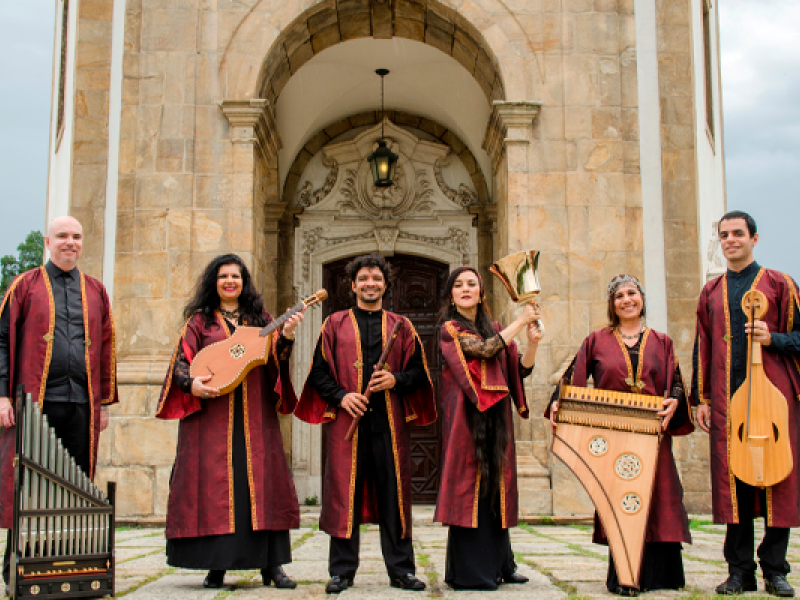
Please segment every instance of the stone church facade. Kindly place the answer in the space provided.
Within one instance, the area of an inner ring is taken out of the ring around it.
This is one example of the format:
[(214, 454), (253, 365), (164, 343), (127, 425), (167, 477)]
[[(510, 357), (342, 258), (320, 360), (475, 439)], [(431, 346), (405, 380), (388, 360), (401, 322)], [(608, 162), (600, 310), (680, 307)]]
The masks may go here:
[[(672, 335), (688, 379), (696, 298), (707, 277), (720, 267), (711, 229), (726, 207), (715, 0), (57, 0), (48, 218), (70, 213), (82, 221), (86, 238), (81, 268), (104, 281), (112, 297), (117, 334), (121, 403), (113, 409), (110, 430), (101, 437), (99, 478), (119, 481), (119, 512), (125, 519), (163, 520), (178, 424), (153, 418), (160, 387), (182, 323), (181, 312), (200, 270), (216, 255), (235, 251), (247, 261), (273, 315), (324, 285), (336, 285), (337, 269), (351, 256), (377, 250), (406, 266), (395, 306), (432, 324), (443, 274), (460, 264), (476, 264), (485, 276), (491, 310), (502, 322), (512, 319), (514, 307), (487, 269), (494, 260), (520, 249), (539, 249), (547, 334), (527, 389), (532, 418), (515, 422), (522, 511), (527, 514), (586, 515), (592, 507), (572, 476), (549, 452), (549, 428), (540, 415), (553, 387), (586, 334), (605, 324), (605, 287), (613, 275), (627, 270), (643, 278), (647, 292), (649, 325)], [(322, 431), (287, 417), (282, 422), (285, 449), (301, 500), (321, 495)], [(676, 441), (675, 449), (690, 511), (709, 511), (708, 447), (703, 433)], [(385, 191), (373, 187), (366, 158), (383, 136), (400, 158), (395, 185)], [(324, 312), (316, 309), (300, 327), (293, 357), (293, 375), (298, 391), (305, 377)], [(424, 501), (435, 498), (437, 432), (419, 442), (420, 487), (433, 486)], [(388, 68), (383, 113), (375, 68)]]

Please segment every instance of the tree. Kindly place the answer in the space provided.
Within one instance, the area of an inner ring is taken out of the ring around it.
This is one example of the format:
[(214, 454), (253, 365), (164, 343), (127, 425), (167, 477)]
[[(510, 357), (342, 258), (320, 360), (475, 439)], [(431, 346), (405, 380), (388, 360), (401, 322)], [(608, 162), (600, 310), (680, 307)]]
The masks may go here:
[(0, 258), (0, 296), (4, 295), (14, 278), (18, 275), (41, 265), (43, 261), (44, 253), (44, 236), (38, 231), (31, 231), (23, 242), (18, 245), (18, 257), (16, 258), (12, 255), (6, 255)]

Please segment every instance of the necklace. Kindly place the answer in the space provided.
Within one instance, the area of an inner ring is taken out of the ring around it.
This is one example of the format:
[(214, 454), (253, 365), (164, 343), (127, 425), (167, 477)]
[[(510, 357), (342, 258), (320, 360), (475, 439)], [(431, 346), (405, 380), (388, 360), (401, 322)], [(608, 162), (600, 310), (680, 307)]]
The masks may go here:
[(238, 319), (239, 313), (239, 309), (238, 307), (232, 311), (228, 311), (220, 307), (220, 311), (223, 317), (229, 320), (234, 320)]
[(630, 335), (623, 333), (622, 331), (618, 329), (618, 332), (621, 338), (628, 340), (634, 340), (639, 338), (642, 332), (642, 330), (641, 330), (634, 334)]

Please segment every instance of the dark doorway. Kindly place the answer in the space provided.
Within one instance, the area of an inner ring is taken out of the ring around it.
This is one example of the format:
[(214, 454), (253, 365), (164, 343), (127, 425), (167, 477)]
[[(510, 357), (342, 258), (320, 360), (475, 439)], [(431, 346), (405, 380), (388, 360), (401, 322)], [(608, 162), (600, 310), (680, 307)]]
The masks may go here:
[[(384, 297), (383, 308), (407, 317), (413, 324), (423, 344), (438, 404), (441, 367), (438, 346), (438, 330), (436, 318), (442, 291), (449, 269), (446, 264), (427, 259), (403, 255), (397, 255), (386, 258), (394, 270), (392, 284)], [(438, 419), (434, 424), (426, 427), (411, 427), (412, 495), (412, 502), (419, 504), (433, 504), (436, 500), (439, 484), (441, 448), (441, 423)], [(349, 258), (325, 265), (323, 273), (324, 288), (329, 291), (329, 298), (323, 304), (323, 319), (335, 311), (348, 309), (354, 305), (350, 282), (344, 270)], [(322, 449), (324, 454), (325, 444), (323, 439)], [(325, 455), (322, 459), (325, 465)]]

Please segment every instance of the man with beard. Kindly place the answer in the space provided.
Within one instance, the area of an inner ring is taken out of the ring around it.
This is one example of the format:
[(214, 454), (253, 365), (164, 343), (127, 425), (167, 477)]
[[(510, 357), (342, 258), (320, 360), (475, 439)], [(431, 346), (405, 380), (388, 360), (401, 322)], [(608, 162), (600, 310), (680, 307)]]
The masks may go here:
[[(411, 532), (411, 473), (409, 424), (426, 425), (436, 420), (436, 409), (432, 386), (421, 344), (412, 324), (402, 316), (382, 310), (382, 299), (390, 281), (390, 269), (383, 256), (373, 254), (355, 258), (346, 267), (357, 307), (332, 314), (325, 322), (315, 352), (312, 367), (294, 414), (308, 423), (325, 423), (327, 450), (320, 527), (331, 535), (327, 593), (338, 593), (351, 586), (359, 563), (359, 524), (367, 522), (379, 522), (383, 555), (392, 586), (417, 591), (425, 590), (425, 584), (416, 578)], [(377, 365), (390, 331), (398, 320), (403, 323), (386, 364)], [(362, 419), (351, 441), (344, 439), (354, 418)], [(372, 395), (369, 399), (365, 396), (368, 389)]]

